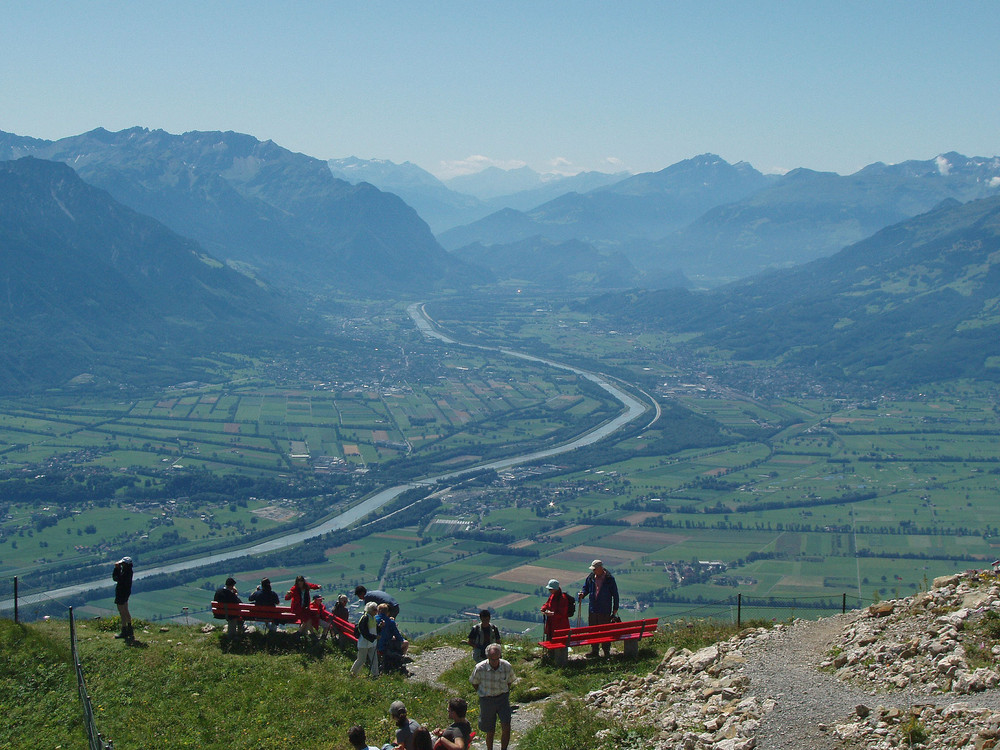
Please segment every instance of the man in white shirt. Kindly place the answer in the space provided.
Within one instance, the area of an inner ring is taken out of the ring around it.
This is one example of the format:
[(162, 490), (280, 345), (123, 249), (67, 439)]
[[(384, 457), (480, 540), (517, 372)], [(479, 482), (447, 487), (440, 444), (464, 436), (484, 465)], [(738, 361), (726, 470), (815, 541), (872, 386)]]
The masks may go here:
[(510, 739), (512, 713), (509, 698), (509, 692), (516, 679), (510, 663), (500, 658), (501, 654), (501, 645), (493, 643), (486, 648), (486, 659), (478, 663), (474, 669), (469, 682), (476, 687), (480, 704), (479, 729), (486, 733), (486, 750), (493, 750), (496, 722), (498, 717), (501, 725), (501, 750), (507, 750)]

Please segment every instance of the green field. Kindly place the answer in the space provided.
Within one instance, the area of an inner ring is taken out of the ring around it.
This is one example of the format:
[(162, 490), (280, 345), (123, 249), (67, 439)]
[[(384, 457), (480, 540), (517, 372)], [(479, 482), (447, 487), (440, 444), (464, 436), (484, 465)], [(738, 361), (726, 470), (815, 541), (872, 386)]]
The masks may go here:
[[(1000, 468), (998, 394), (993, 384), (947, 383), (921, 393), (850, 397), (754, 388), (748, 392), (729, 388), (671, 358), (669, 337), (601, 332), (592, 318), (526, 307), (504, 310), (491, 325), (475, 320), (477, 335), (566, 351), (641, 383), (665, 408), (663, 420), (646, 430), (543, 467), (503, 472), (486, 482), (441, 488), (434, 514), (340, 544), (332, 540), (319, 558), (299, 565), (292, 549), (277, 566), (240, 565), (234, 572), (246, 594), (263, 574), (285, 587), (301, 571), (333, 593), (350, 591), (358, 583), (387, 588), (404, 603), (400, 624), (411, 633), (463, 630), (475, 609), (489, 605), (509, 631), (538, 632), (544, 582), (554, 576), (575, 591), (593, 558), (602, 558), (618, 578), (626, 611), (673, 616), (735, 617), (736, 595), (744, 597), (742, 617), (818, 616), (839, 608), (912, 593), (940, 574), (991, 564), (1000, 549), (1000, 505), (994, 500)], [(344, 508), (404, 471), (426, 473), (467, 465), (506, 446), (570, 434), (611, 414), (610, 405), (572, 375), (478, 350), (448, 347), (446, 355), (411, 339), (407, 357), (424, 362), (419, 375), (322, 386), (209, 388), (124, 401), (0, 403), (0, 457), (4, 488), (37, 495), (4, 501), (0, 529), (0, 572), (7, 577), (107, 562), (127, 550), (142, 561), (237, 543)], [(134, 610), (147, 619), (204, 618), (209, 598), (225, 573), (189, 576), (164, 589), (135, 592)], [(140, 499), (177, 488), (199, 468), (237, 483), (255, 480), (254, 489), (225, 497), (199, 487), (167, 498)], [(52, 478), (108, 496), (68, 507), (43, 492)], [(691, 446), (676, 426), (699, 425), (705, 435)], [(109, 598), (86, 603), (95, 613), (111, 608)]]

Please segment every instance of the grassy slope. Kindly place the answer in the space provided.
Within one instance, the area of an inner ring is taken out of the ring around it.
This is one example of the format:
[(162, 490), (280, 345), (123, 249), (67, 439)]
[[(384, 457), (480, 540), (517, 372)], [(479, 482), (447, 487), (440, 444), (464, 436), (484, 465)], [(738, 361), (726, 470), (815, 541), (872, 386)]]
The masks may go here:
[[(472, 666), (471, 657), (458, 663), (441, 678), (450, 691), (442, 691), (394, 675), (373, 681), (348, 677), (352, 655), (327, 644), (299, 647), (291, 637), (279, 637), (270, 642), (252, 635), (241, 648), (233, 648), (216, 632), (204, 634), (195, 626), (148, 627), (133, 648), (113, 639), (114, 623), (100, 620), (78, 623), (78, 642), (99, 729), (119, 747), (280, 748), (290, 747), (349, 748), (345, 734), (356, 722), (366, 727), (370, 744), (381, 745), (393, 734), (386, 710), (393, 700), (404, 699), (412, 717), (432, 727), (447, 726), (446, 703), (449, 696), (460, 693), (470, 701), (470, 719), (474, 725), (479, 715), (474, 693), (467, 680)], [(0, 747), (86, 748), (86, 741), (69, 652), (68, 622), (56, 621), (19, 625), (0, 619), (0, 701), (7, 719), (0, 728)], [(538, 658), (538, 649), (528, 642), (512, 644), (505, 651), (521, 680), (513, 692), (516, 701), (525, 702), (556, 694), (580, 696), (624, 675), (649, 673), (668, 644), (696, 647), (730, 635), (731, 629), (708, 624), (678, 625), (646, 641), (637, 660), (613, 659), (573, 664), (561, 670)], [(548, 710), (560, 720), (546, 722), (518, 741), (522, 750), (576, 748), (580, 739), (606, 726), (593, 712), (581, 710), (577, 700), (553, 703)], [(442, 639), (427, 638), (414, 645), (415, 653), (443, 644)]]

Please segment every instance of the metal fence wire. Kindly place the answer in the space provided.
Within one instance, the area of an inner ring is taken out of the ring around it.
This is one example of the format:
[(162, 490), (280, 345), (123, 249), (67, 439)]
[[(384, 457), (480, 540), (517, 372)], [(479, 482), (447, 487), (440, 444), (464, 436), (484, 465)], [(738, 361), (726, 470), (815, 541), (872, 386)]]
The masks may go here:
[(735, 623), (737, 627), (754, 620), (783, 621), (798, 618), (818, 618), (863, 608), (866, 604), (860, 597), (844, 594), (833, 596), (753, 596), (740, 593), (722, 600), (683, 602), (676, 602), (665, 612), (660, 613), (661, 621), (687, 620), (693, 618)]
[(89, 750), (113, 750), (113, 742), (104, 739), (98, 730), (96, 724), (91, 700), (87, 691), (82, 665), (79, 655), (76, 634), (73, 608), (69, 606), (69, 616), (71, 647), (72, 658), (77, 678), (79, 694), (84, 713), (85, 724), (88, 740)]

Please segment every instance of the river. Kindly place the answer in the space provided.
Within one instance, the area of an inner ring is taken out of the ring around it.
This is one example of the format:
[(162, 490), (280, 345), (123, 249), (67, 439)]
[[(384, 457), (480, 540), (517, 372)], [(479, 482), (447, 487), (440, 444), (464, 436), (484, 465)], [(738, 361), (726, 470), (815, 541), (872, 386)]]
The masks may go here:
[[(652, 407), (645, 405), (602, 375), (548, 359), (504, 348), (490, 350), (509, 356), (572, 372), (597, 384), (623, 405), (623, 410), (617, 416), (563, 444), (542, 450), (487, 462), (455, 471), (432, 475), (377, 491), (355, 506), (312, 527), (242, 548), (234, 548), (178, 562), (137, 570), (134, 576), (135, 581), (156, 575), (174, 573), (245, 556), (267, 553), (286, 548), (312, 538), (349, 527), (362, 518), (382, 507), (408, 489), (449, 481), (470, 473), (491, 469), (497, 470), (565, 453), (597, 442), (639, 418), (652, 409), (654, 413), (649, 423), (655, 422), (660, 413), (659, 404), (651, 398)], [(28, 606), (50, 599), (58, 599), (104, 588), (113, 588), (109, 573), (107, 578), (74, 585), (20, 598), (19, 606)], [(426, 313), (422, 303), (413, 303), (406, 310), (418, 328), (427, 338), (434, 338), (448, 344), (483, 349), (490, 348), (458, 341), (440, 332)], [(0, 611), (13, 609), (13, 599), (0, 601)]]

